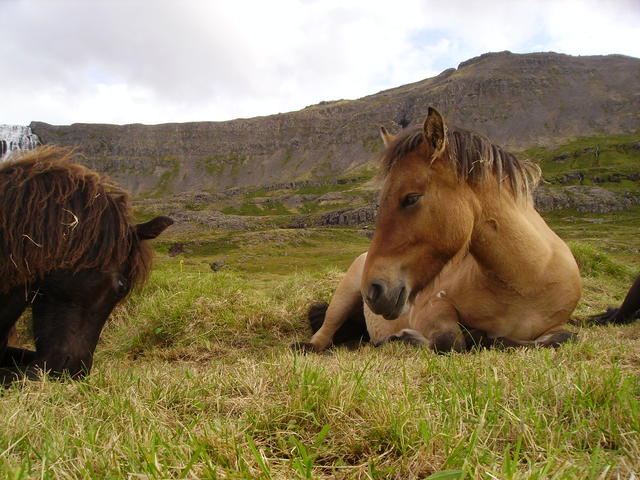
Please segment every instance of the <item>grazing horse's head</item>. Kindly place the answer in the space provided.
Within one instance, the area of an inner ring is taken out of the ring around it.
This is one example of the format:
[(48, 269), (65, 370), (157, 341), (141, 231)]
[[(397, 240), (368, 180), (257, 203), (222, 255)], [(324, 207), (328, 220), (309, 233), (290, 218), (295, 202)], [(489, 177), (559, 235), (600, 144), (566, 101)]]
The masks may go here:
[(32, 306), (33, 332), (38, 359), (31, 365), (31, 369), (42, 370), (56, 374), (65, 373), (72, 377), (85, 376), (92, 367), (94, 351), (105, 323), (115, 306), (125, 298), (135, 284), (140, 283), (147, 274), (150, 266), (151, 251), (147, 241), (156, 237), (173, 222), (167, 217), (158, 217), (148, 222), (127, 227), (129, 235), (129, 254), (121, 264), (114, 256), (112, 265), (75, 270), (66, 268), (54, 270), (32, 286), (33, 301)]
[[(167, 217), (159, 217), (142, 224), (132, 224), (129, 197), (97, 173), (73, 162), (74, 156), (69, 150), (51, 146), (45, 146), (5, 161), (0, 170), (0, 301), (9, 307), (0, 306), (0, 327), (7, 330), (30, 303), (32, 309), (33, 331), (36, 348), (35, 357), (28, 367), (31, 371), (40, 369), (56, 373), (66, 373), (73, 377), (81, 376), (90, 370), (94, 353), (102, 328), (115, 305), (123, 299), (134, 285), (143, 282), (150, 271), (152, 251), (148, 242), (174, 222)], [(0, 347), (4, 348), (6, 339), (0, 338)]]
[[(381, 193), (375, 233), (367, 256), (361, 287), (363, 297), (372, 310), (388, 319), (397, 318), (420, 290), (430, 283), (455, 255), (468, 249), (476, 223), (482, 212), (482, 190), (489, 190), (497, 195), (503, 190), (508, 191), (513, 199), (530, 198), (530, 188), (537, 181), (539, 169), (525, 162), (520, 162), (511, 154), (492, 144), (484, 136), (458, 129), (449, 132), (441, 115), (434, 108), (430, 108), (422, 128), (409, 129), (394, 137), (382, 129), (381, 133), (386, 147), (383, 157), (383, 171), (385, 178)], [(508, 180), (502, 185), (503, 177)]]

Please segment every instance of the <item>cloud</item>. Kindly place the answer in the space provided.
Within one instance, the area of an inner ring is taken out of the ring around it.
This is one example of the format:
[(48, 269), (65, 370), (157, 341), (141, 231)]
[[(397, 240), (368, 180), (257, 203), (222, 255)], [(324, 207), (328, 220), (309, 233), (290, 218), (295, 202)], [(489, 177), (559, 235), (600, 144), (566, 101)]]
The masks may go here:
[(75, 122), (154, 123), (177, 121), (216, 120), (262, 115), (298, 109), (321, 100), (359, 97), (431, 76), (483, 52), (509, 49), (518, 52), (552, 50), (572, 54), (623, 53), (640, 57), (640, 10), (636, 2), (554, 1), (441, 2), (412, 0), (394, 3), (386, 1), (286, 0), (275, 2), (240, 0), (229, 2), (186, 0), (93, 0), (0, 0), (0, 16), (5, 19), (0, 29), (0, 90), (3, 98), (0, 123), (27, 123), (33, 119), (62, 124)]

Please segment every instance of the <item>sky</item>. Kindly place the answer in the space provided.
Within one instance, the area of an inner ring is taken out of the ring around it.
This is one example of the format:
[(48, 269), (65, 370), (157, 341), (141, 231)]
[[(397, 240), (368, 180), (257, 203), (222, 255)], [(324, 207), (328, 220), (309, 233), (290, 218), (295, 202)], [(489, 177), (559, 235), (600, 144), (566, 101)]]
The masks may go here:
[(126, 124), (229, 120), (297, 110), (326, 100), (353, 99), (431, 77), (468, 59), (490, 51), (510, 50), (515, 53), (552, 51), (574, 55), (624, 54), (640, 58), (640, 0), (497, 0), (493, 1), (449, 0), (262, 0), (0, 0), (0, 124), (27, 124), (33, 120), (63, 125), (79, 122)]

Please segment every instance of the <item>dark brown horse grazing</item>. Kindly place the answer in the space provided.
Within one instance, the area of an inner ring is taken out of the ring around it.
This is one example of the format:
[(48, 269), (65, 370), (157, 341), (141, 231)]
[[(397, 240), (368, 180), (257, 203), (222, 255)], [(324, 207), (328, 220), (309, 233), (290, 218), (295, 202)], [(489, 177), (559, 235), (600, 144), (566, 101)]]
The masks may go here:
[[(26, 370), (31, 376), (41, 370), (78, 377), (90, 372), (95, 347), (104, 324), (115, 305), (125, 297), (133, 286), (144, 281), (150, 271), (152, 250), (146, 241), (157, 236), (174, 221), (166, 217), (157, 217), (146, 223), (135, 225), (131, 223), (130, 208), (127, 194), (106, 182), (98, 173), (72, 162), (74, 156), (69, 150), (51, 146), (44, 146), (12, 158), (0, 165), (0, 365), (3, 382), (14, 378), (16, 372)], [(35, 352), (6, 345), (13, 324), (29, 305), (32, 309)]]
[[(535, 209), (531, 194), (541, 175), (536, 164), (519, 159), (479, 134), (456, 128), (449, 129), (438, 112), (431, 108), (422, 128), (407, 129), (395, 138), (382, 130), (386, 148), (382, 158), (384, 179), (374, 237), (369, 251), (356, 259), (339, 285), (325, 313), (318, 309), (310, 318), (315, 333), (309, 342), (293, 345), (299, 349), (321, 351), (336, 341), (336, 334), (355, 339), (367, 337), (362, 333), (362, 316), (366, 321), (368, 337), (377, 344), (398, 340), (431, 348), (436, 351), (464, 350), (474, 343), (489, 346), (556, 346), (575, 337), (565, 326), (580, 297), (581, 281), (577, 265), (568, 247), (547, 225)], [(321, 327), (317, 318), (325, 314)], [(364, 298), (364, 312), (358, 312)]]
[(627, 324), (632, 322), (636, 319), (640, 318), (640, 276), (638, 276), (632, 285), (623, 302), (619, 308), (609, 308), (606, 312), (589, 317), (590, 322), (601, 325), (608, 324)]

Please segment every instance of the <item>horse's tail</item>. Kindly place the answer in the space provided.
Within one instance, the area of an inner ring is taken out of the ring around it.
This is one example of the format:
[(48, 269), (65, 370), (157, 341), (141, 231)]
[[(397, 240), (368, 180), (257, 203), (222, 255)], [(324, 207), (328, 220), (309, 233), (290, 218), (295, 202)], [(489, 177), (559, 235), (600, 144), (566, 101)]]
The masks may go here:
[[(369, 334), (367, 330), (362, 301), (360, 301), (356, 307), (350, 312), (342, 326), (338, 329), (333, 338), (333, 345), (340, 345), (365, 342), (370, 340)], [(311, 329), (314, 334), (318, 331), (323, 324), (328, 307), (328, 303), (324, 302), (316, 302), (311, 305), (308, 312), (308, 318)]]
[(601, 325), (612, 324), (616, 324), (621, 325), (631, 323), (636, 319), (640, 319), (640, 275), (635, 280), (625, 298), (622, 304), (619, 308), (608, 308), (606, 312), (588, 317), (590, 322)]

